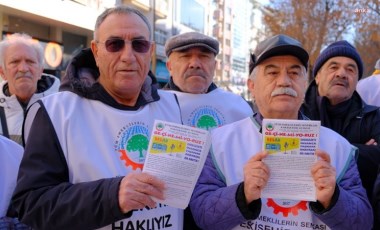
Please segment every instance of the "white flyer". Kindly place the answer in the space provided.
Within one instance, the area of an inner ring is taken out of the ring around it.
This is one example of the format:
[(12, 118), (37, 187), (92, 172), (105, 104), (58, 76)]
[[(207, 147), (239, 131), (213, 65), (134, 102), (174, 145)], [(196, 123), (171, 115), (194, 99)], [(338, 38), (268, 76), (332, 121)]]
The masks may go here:
[(315, 152), (319, 145), (319, 139), (320, 121), (302, 120), (263, 119), (262, 127), (263, 141), (263, 149), (268, 151), (269, 155), (264, 160), (270, 170), (270, 177), (266, 187), (262, 190), (262, 197), (268, 198), (279, 199), (301, 200), (308, 201), (316, 201), (316, 189), (311, 174), (311, 168), (317, 159)]
[(144, 164), (143, 171), (156, 176), (166, 182), (166, 187), (165, 200), (156, 200), (157, 202), (178, 208), (185, 209), (188, 205), (193, 191), (204, 164), (211, 145), (211, 141), (209, 131), (184, 125), (159, 120), (155, 120), (145, 162)]

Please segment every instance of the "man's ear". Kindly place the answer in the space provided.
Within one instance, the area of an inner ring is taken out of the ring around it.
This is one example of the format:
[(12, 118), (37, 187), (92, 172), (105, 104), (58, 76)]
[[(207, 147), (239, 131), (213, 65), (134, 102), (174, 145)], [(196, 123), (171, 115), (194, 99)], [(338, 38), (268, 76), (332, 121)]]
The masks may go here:
[(3, 80), (7, 80), (6, 76), (5, 76), (3, 68), (0, 66), (0, 75)]
[(318, 86), (320, 79), (320, 75), (319, 71), (318, 71), (315, 77), (315, 81)]
[(248, 89), (251, 93), (252, 94), (254, 87), (254, 81), (252, 79), (248, 78), (247, 81), (247, 85)]
[(171, 62), (169, 58), (168, 57), (166, 64), (167, 69), (170, 73), (171, 69)]
[(248, 78), (247, 81), (247, 86), (249, 93), (250, 91), (252, 103), (253, 102), (255, 101), (255, 97), (253, 96), (255, 96), (254, 91), (254, 80), (253, 80), (250, 78)]
[(154, 52), (156, 52), (156, 44), (154, 41), (151, 45), (150, 54), (151, 58), (154, 58)]
[(43, 72), (44, 70), (44, 68), (45, 67), (41, 66), (40, 73), (38, 79), (39, 81), (42, 77)]
[(98, 56), (97, 51), (98, 53), (98, 47), (95, 40), (92, 40), (91, 43), (91, 49), (97, 66), (97, 60)]

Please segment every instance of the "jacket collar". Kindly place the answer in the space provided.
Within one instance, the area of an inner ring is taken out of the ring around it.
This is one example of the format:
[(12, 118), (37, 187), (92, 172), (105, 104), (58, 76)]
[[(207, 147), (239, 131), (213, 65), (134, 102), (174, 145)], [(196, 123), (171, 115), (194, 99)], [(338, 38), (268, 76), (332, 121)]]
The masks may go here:
[[(305, 97), (305, 101), (300, 110), (308, 117), (314, 120), (320, 120), (321, 117), (320, 112), (322, 109), (323, 104), (327, 103), (328, 98), (319, 96), (317, 87), (315, 79), (310, 84), (306, 92)], [(349, 100), (351, 100), (351, 105), (347, 114), (356, 115), (360, 114), (364, 114), (378, 109), (378, 107), (366, 104), (355, 90), (352, 96)]]

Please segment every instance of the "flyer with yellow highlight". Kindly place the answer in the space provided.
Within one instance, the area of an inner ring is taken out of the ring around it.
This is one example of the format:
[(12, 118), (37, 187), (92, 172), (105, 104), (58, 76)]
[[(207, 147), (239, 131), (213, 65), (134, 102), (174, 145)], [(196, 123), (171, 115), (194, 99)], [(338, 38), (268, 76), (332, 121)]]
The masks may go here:
[(263, 120), (262, 126), (263, 142), (263, 150), (267, 150), (269, 154), (264, 160), (270, 170), (270, 177), (266, 187), (262, 190), (262, 197), (278, 199), (302, 200), (309, 201), (316, 201), (315, 187), (310, 171), (312, 166), (316, 161), (315, 151), (319, 145), (319, 139), (320, 121), (302, 120), (265, 119)]
[(166, 183), (166, 189), (165, 200), (156, 200), (157, 202), (178, 208), (184, 209), (188, 206), (191, 196), (208, 154), (210, 148), (211, 142), (210, 134), (207, 130), (169, 122), (156, 120), (154, 124), (144, 165), (143, 171), (156, 176)]

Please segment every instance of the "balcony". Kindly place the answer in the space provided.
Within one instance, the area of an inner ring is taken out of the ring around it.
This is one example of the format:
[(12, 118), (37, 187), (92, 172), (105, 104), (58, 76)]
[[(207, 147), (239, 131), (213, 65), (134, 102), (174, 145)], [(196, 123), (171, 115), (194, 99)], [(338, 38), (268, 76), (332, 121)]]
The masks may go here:
[(223, 21), (223, 11), (220, 9), (216, 10), (215, 10), (213, 15), (213, 19), (220, 22)]
[(213, 27), (213, 36), (217, 38), (222, 38), (223, 34), (223, 31), (222, 24), (220, 23), (216, 24)]

